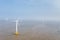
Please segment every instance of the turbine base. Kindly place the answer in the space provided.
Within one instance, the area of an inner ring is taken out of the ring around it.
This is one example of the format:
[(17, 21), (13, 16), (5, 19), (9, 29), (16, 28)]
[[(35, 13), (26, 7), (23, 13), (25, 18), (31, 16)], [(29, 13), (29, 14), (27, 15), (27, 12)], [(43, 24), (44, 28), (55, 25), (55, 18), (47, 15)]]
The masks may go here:
[(15, 35), (19, 35), (19, 32), (16, 32)]

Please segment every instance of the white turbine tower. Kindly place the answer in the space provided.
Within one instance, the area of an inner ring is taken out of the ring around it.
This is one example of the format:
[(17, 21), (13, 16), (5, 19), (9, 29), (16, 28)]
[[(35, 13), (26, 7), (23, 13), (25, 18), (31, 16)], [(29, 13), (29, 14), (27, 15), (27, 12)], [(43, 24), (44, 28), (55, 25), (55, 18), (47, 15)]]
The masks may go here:
[(18, 24), (19, 20), (16, 20), (16, 30), (15, 34), (18, 35), (19, 34), (18, 29)]

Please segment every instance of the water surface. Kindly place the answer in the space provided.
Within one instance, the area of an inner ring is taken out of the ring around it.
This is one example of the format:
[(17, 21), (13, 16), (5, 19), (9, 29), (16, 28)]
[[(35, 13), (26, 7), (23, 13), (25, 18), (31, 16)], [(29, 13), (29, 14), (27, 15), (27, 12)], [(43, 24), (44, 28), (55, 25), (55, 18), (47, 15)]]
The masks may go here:
[(19, 26), (18, 24), (19, 29), (18, 27), (20, 35), (18, 36), (13, 35), (15, 32), (15, 22), (7, 21), (3, 21), (5, 20), (1, 21), (0, 22), (0, 40), (60, 40), (60, 22), (56, 22), (48, 21), (43, 22), (41, 21), (25, 21), (19, 22)]

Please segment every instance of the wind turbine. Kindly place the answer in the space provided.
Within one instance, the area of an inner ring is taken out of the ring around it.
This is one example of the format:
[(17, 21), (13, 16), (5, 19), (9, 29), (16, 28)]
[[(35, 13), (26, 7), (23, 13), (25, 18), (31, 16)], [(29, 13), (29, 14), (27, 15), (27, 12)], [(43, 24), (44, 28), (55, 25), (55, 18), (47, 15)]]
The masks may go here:
[(18, 31), (18, 26), (19, 20), (14, 20), (16, 21), (12, 21), (16, 23), (15, 29), (15, 33), (9, 35), (7, 35), (11, 37), (12, 35), (13, 39), (18, 40), (20, 36), (18, 35), (20, 35)]
[[(12, 22), (15, 22), (15, 31), (16, 32), (12, 33), (12, 35), (19, 36), (20, 34), (18, 29), (19, 19), (16, 19)], [(11, 34), (7, 35), (10, 36), (10, 35)]]

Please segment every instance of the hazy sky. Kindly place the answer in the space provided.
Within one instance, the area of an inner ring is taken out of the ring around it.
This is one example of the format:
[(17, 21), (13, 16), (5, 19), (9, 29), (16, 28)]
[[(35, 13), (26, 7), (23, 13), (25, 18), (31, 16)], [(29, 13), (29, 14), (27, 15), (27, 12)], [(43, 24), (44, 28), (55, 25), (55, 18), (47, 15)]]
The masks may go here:
[(2, 19), (7, 18), (17, 18), (18, 17), (23, 19), (27, 19), (40, 20), (60, 20), (60, 0), (0, 0), (0, 17), (1, 19), (4, 18)]

